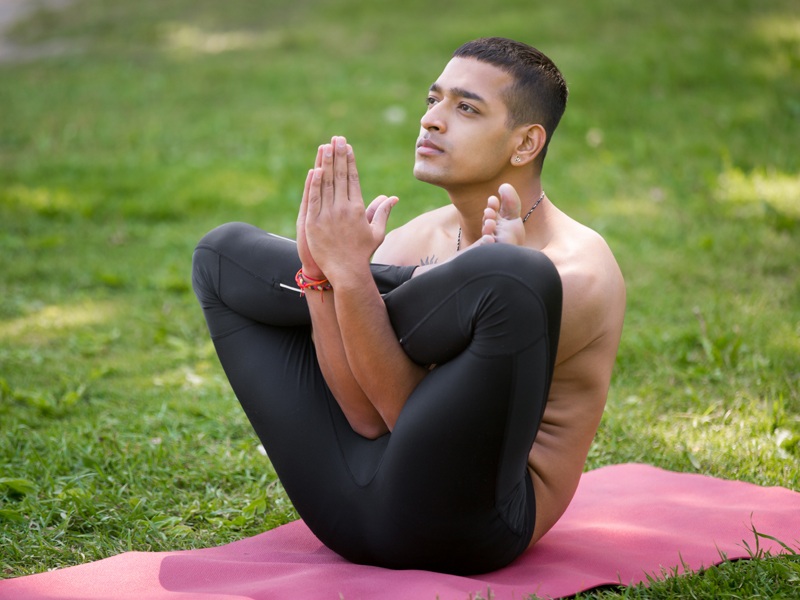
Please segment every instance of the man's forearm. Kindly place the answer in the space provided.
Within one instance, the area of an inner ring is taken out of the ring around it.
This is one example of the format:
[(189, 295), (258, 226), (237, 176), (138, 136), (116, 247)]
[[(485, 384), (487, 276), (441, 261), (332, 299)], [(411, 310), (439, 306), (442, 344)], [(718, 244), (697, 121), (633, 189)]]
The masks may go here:
[(360, 386), (353, 374), (346, 355), (336, 315), (334, 294), (327, 292), (307, 292), (307, 299), (312, 322), (313, 337), (317, 358), (325, 380), (352, 428), (358, 433), (369, 438), (375, 438), (388, 431), (388, 427), (379, 413)]
[(339, 278), (334, 288), (337, 321), (348, 364), (355, 379), (391, 431), (408, 397), (429, 371), (413, 362), (402, 348), (391, 325), (385, 305), (373, 281), (368, 269), (362, 272)]
[(315, 167), (308, 175), (298, 218), (298, 241), (303, 267), (315, 268), (313, 274), (326, 277), (333, 288), (333, 301), (326, 306), (311, 295), (309, 303), (316, 340), (319, 346), (317, 351), (324, 375), (352, 426), (357, 431), (364, 427), (374, 432), (374, 420), (366, 404), (372, 405), (385, 426), (391, 430), (408, 396), (428, 371), (408, 359), (396, 338), (370, 268), (369, 259), (384, 240), (387, 222), (391, 209), (397, 201), (397, 197), (379, 196), (365, 209), (353, 152), (343, 137), (334, 136), (329, 144), (323, 145), (318, 152)]

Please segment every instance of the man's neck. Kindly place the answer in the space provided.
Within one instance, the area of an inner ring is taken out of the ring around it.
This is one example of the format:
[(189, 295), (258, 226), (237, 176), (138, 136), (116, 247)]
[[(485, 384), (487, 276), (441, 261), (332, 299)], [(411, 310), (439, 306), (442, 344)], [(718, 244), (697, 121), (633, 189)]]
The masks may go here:
[[(461, 229), (462, 247), (471, 244), (480, 238), (484, 219), (484, 211), (487, 205), (488, 198), (493, 195), (498, 197), (498, 187), (505, 181), (498, 181), (484, 186), (471, 186), (467, 189), (447, 190), (451, 202), (456, 209), (457, 224)], [(516, 189), (521, 201), (521, 217), (525, 215), (539, 198), (542, 192), (540, 178), (524, 178), (518, 177), (507, 181)]]

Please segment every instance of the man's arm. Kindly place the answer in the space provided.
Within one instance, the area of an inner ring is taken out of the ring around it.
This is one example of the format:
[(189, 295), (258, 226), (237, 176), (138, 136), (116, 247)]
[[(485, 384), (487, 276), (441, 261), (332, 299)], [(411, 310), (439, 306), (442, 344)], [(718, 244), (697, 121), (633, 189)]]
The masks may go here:
[(308, 304), (311, 317), (314, 342), (317, 356), (323, 376), (353, 430), (365, 437), (375, 439), (389, 430), (383, 418), (369, 399), (355, 377), (349, 364), (336, 314), (336, 300), (333, 294), (325, 293), (308, 292)]
[[(377, 438), (388, 430), (383, 419), (369, 400), (354, 377), (347, 361), (335, 312), (335, 299), (330, 292), (309, 292), (306, 297), (312, 323), (312, 332), (317, 357), (323, 376), (351, 426), (358, 433), (369, 438)], [(321, 280), (326, 278), (309, 251), (305, 231), (309, 191), (314, 169), (307, 174), (297, 222), (297, 232), (298, 252), (305, 275), (313, 279)], [(321, 168), (322, 146), (318, 150), (314, 168)]]
[(392, 430), (407, 399), (429, 371), (410, 360), (400, 345), (392, 328), (383, 301), (374, 284), (367, 264), (366, 269), (335, 276), (336, 314), (347, 359), (356, 380), (382, 418), (388, 429)]
[[(308, 296), (318, 355), (326, 364), (325, 378), (332, 390), (340, 390), (343, 399), (337, 398), (353, 428), (363, 435), (374, 438), (382, 429), (363, 402), (365, 398), (380, 417), (386, 429), (391, 430), (409, 395), (428, 371), (409, 359), (400, 345), (392, 328), (383, 301), (371, 275), (369, 259), (383, 236), (388, 215), (396, 199), (386, 199), (369, 208), (374, 214), (369, 219), (363, 204), (353, 153), (343, 138), (334, 138), (333, 143), (323, 146), (318, 167), (310, 174), (303, 226), (303, 231), (310, 256), (318, 269), (332, 284), (334, 291), (316, 298), (317, 292)], [(334, 302), (323, 301), (329, 296)]]

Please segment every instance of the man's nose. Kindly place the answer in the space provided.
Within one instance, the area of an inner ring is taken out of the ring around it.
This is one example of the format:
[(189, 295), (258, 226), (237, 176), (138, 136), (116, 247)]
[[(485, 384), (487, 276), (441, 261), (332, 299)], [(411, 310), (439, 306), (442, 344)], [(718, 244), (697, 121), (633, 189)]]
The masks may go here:
[(437, 103), (429, 107), (422, 116), (420, 122), (422, 128), (429, 131), (434, 130), (441, 132), (446, 131), (446, 126), (442, 108), (442, 102), (437, 102)]

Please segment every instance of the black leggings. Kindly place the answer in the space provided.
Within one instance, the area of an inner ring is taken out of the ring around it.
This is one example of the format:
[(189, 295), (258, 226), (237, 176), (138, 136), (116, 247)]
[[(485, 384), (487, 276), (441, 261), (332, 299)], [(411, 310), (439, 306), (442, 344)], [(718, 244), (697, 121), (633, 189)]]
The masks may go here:
[(310, 319), (305, 298), (280, 284), (294, 287), (294, 276), (300, 265), (295, 242), (242, 223), (230, 223), (208, 233), (197, 246), (193, 262), (193, 283), (224, 371), (300, 516), (325, 545), (353, 562), (396, 568), (417, 568), (457, 574), (478, 574), (505, 566), (526, 549), (533, 532), (536, 505), (526, 461), (542, 416), (552, 375), (561, 318), (561, 281), (552, 263), (540, 252), (499, 244), (477, 248), (412, 279), (413, 267), (373, 266), (373, 273), (397, 337), (409, 358), (422, 365), (436, 365), (410, 395), (392, 432), (372, 441), (352, 431), (320, 372), (310, 333)]

